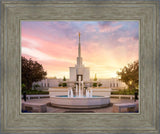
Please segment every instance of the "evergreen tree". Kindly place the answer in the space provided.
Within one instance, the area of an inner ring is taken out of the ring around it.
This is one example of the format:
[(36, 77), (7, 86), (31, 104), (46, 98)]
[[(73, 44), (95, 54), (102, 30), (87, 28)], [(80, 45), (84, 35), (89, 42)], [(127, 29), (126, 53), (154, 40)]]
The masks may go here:
[(67, 83), (65, 82), (66, 80), (65, 75), (63, 79), (64, 82), (62, 84), (63, 87), (67, 87)]
[(94, 79), (95, 83), (93, 83), (93, 87), (97, 87), (97, 77), (95, 73), (95, 78)]

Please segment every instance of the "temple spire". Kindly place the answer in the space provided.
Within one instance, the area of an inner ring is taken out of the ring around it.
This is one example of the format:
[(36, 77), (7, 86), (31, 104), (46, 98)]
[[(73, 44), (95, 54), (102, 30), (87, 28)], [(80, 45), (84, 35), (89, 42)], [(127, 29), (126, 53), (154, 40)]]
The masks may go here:
[(80, 31), (79, 33), (79, 42), (78, 53), (78, 57), (81, 57), (81, 50), (80, 37)]
[(78, 67), (81, 67), (82, 65), (82, 60), (81, 53), (81, 49), (80, 36), (80, 31), (79, 33), (79, 38), (78, 51), (77, 64)]

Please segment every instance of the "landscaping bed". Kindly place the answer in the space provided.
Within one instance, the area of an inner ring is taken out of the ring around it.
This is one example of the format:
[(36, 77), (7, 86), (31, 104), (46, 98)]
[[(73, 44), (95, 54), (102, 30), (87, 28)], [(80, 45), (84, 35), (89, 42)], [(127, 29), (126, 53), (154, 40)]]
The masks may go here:
[(25, 91), (27, 95), (34, 95), (45, 94), (45, 95), (49, 94), (49, 91), (45, 91), (37, 90), (27, 90)]
[(123, 90), (113, 91), (112, 90), (111, 95), (134, 95), (136, 91), (137, 90), (133, 90), (125, 89)]

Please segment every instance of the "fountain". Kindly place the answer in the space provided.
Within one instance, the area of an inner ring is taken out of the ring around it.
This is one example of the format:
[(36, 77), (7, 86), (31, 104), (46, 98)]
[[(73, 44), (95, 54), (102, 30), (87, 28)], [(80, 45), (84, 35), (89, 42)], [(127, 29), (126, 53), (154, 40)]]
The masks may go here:
[[(92, 87), (85, 88), (87, 87), (84, 88), (84, 83), (92, 83), (89, 79), (89, 68), (85, 67), (84, 66), (82, 63), (81, 51), (80, 36), (80, 32), (79, 34), (79, 45), (78, 50), (77, 65), (74, 66), (76, 67), (70, 67), (70, 79), (69, 83), (75, 84), (74, 85), (74, 87), (69, 87), (68, 91), (61, 89), (49, 89), (49, 92), (51, 101), (51, 105), (59, 107), (70, 108), (92, 108), (103, 107), (109, 105), (110, 101), (110, 96), (108, 95), (103, 96), (99, 95), (92, 95), (96, 92), (90, 88)], [(106, 94), (107, 89), (106, 89), (102, 91)], [(108, 91), (110, 95), (110, 88)], [(99, 94), (101, 94), (100, 91), (99, 89)]]
[[(85, 89), (84, 86), (84, 82), (79, 79), (78, 82), (75, 83), (75, 89), (74, 89), (70, 87), (69, 88), (67, 92), (68, 95), (60, 95), (54, 96), (50, 95), (51, 103), (51, 105), (59, 107), (68, 108), (97, 108), (101, 107), (108, 106), (110, 102), (110, 97), (108, 96), (97, 96), (93, 95), (93, 90), (91, 89)], [(49, 91), (52, 92), (52, 90)]]

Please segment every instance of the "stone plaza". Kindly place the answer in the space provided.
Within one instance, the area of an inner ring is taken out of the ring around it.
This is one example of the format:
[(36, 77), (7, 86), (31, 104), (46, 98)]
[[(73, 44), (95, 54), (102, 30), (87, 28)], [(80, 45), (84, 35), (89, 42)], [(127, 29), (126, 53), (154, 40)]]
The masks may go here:
[[(35, 113), (40, 113), (38, 112), (44, 113), (117, 113), (115, 112), (114, 112), (113, 107), (114, 104), (126, 104), (133, 103), (133, 104), (135, 103), (134, 100), (128, 99), (119, 99), (111, 98), (110, 101), (111, 102), (109, 106), (100, 108), (83, 109), (62, 108), (50, 106), (50, 98), (47, 98), (43, 99), (35, 99), (27, 100), (27, 102), (25, 102), (22, 100), (22, 105), (26, 104), (24, 103), (29, 104), (30, 104), (30, 106), (28, 105), (28, 109), (30, 108), (30, 110), (29, 111)], [(46, 111), (43, 111), (43, 108), (42, 111), (38, 109), (34, 111), (32, 110), (31, 106), (32, 104), (37, 105), (41, 105), (46, 107)], [(128, 112), (132, 113), (133, 111), (124, 111), (124, 113), (130, 113)], [(25, 108), (24, 110), (23, 108), (24, 111), (22, 112), (25, 112)], [(139, 110), (135, 111), (134, 112), (139, 112), (137, 111)], [(28, 112), (27, 110), (26, 111)]]

